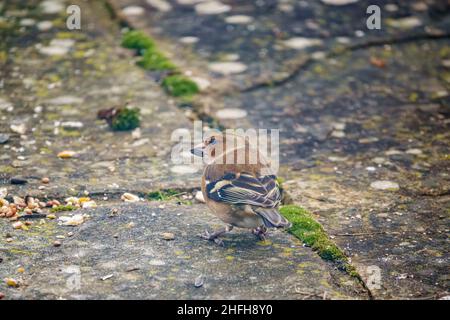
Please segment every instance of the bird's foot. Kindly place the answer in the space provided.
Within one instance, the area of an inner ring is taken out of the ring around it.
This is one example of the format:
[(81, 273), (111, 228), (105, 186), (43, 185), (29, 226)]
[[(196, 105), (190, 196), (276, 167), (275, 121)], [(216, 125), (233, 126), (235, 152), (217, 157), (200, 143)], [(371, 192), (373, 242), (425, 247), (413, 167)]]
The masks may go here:
[(261, 241), (265, 241), (267, 236), (267, 228), (265, 226), (261, 226), (257, 228), (252, 230), (252, 233), (258, 237)]
[(202, 234), (201, 233), (200, 237), (206, 240), (213, 241), (218, 245), (220, 246), (224, 246), (224, 244), (223, 240), (219, 238), (222, 235), (232, 230), (232, 226), (229, 226), (227, 227), (211, 233), (207, 230)]

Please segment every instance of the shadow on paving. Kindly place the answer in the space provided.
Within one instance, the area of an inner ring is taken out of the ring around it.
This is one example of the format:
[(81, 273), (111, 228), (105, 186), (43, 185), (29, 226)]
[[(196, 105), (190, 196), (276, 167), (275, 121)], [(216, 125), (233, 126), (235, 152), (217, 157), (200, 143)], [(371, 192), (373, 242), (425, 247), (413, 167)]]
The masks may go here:
[[(260, 243), (251, 232), (238, 229), (224, 237), (225, 247), (220, 247), (197, 236), (205, 230), (220, 226), (221, 222), (212, 216), (203, 205), (184, 206), (171, 203), (154, 202), (138, 204), (106, 204), (98, 208), (73, 213), (88, 214), (91, 218), (78, 227), (60, 226), (56, 220), (48, 220), (43, 224), (33, 225), (29, 231), (14, 231), (14, 241), (1, 246), (0, 252), (4, 261), (0, 265), (0, 274), (4, 277), (13, 277), (21, 282), (20, 288), (6, 288), (3, 283), (0, 288), (9, 299), (200, 299), (278, 299), (367, 298), (364, 291), (356, 281), (322, 260), (310, 249), (302, 246), (301, 242), (285, 232), (272, 231), (269, 240)], [(57, 235), (65, 236), (60, 247), (55, 247), (51, 244)], [(0, 224), (1, 233), (9, 232), (11, 225)], [(172, 233), (175, 240), (164, 240), (162, 233)], [(16, 271), (19, 265), (25, 269), (24, 274)], [(70, 232), (74, 234), (70, 237), (66, 236)], [(66, 212), (58, 216), (67, 216)]]

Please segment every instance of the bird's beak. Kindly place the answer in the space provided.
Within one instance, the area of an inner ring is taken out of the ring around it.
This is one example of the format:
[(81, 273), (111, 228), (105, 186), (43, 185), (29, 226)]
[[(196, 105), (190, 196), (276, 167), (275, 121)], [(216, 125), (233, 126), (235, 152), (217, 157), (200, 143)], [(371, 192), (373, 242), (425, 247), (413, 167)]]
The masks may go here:
[(191, 153), (195, 155), (196, 156), (203, 157), (203, 150), (205, 146), (204, 143), (201, 143), (197, 145), (192, 149), (191, 148)]

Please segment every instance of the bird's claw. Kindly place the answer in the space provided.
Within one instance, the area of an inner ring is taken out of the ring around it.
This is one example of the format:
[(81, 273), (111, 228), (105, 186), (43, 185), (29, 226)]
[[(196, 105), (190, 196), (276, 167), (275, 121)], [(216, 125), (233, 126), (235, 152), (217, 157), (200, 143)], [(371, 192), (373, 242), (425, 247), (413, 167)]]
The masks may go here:
[(213, 240), (211, 239), (211, 235), (208, 231), (208, 230), (205, 229), (204, 233), (199, 235), (201, 236), (200, 237), (203, 239), (208, 240)]
[(219, 238), (217, 234), (213, 233), (212, 234), (207, 231), (209, 230), (205, 230), (205, 232), (199, 236), (203, 239), (211, 241), (215, 241), (213, 242), (220, 246), (224, 246), (224, 244), (223, 240)]
[(266, 240), (267, 230), (265, 227), (259, 227), (257, 228), (252, 230), (252, 233), (258, 237), (261, 241), (265, 241)]

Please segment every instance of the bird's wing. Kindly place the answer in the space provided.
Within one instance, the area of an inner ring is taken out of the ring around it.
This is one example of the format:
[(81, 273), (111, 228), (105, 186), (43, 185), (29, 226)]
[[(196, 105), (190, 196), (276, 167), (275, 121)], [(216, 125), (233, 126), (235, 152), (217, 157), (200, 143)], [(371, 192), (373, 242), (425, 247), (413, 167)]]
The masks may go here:
[(275, 175), (269, 175), (257, 177), (251, 174), (243, 172), (239, 174), (229, 173), (225, 175), (216, 181), (210, 182), (206, 185), (206, 191), (208, 198), (215, 201), (232, 204), (246, 204), (259, 207), (268, 208), (273, 208), (277, 206), (281, 200), (281, 193)]

